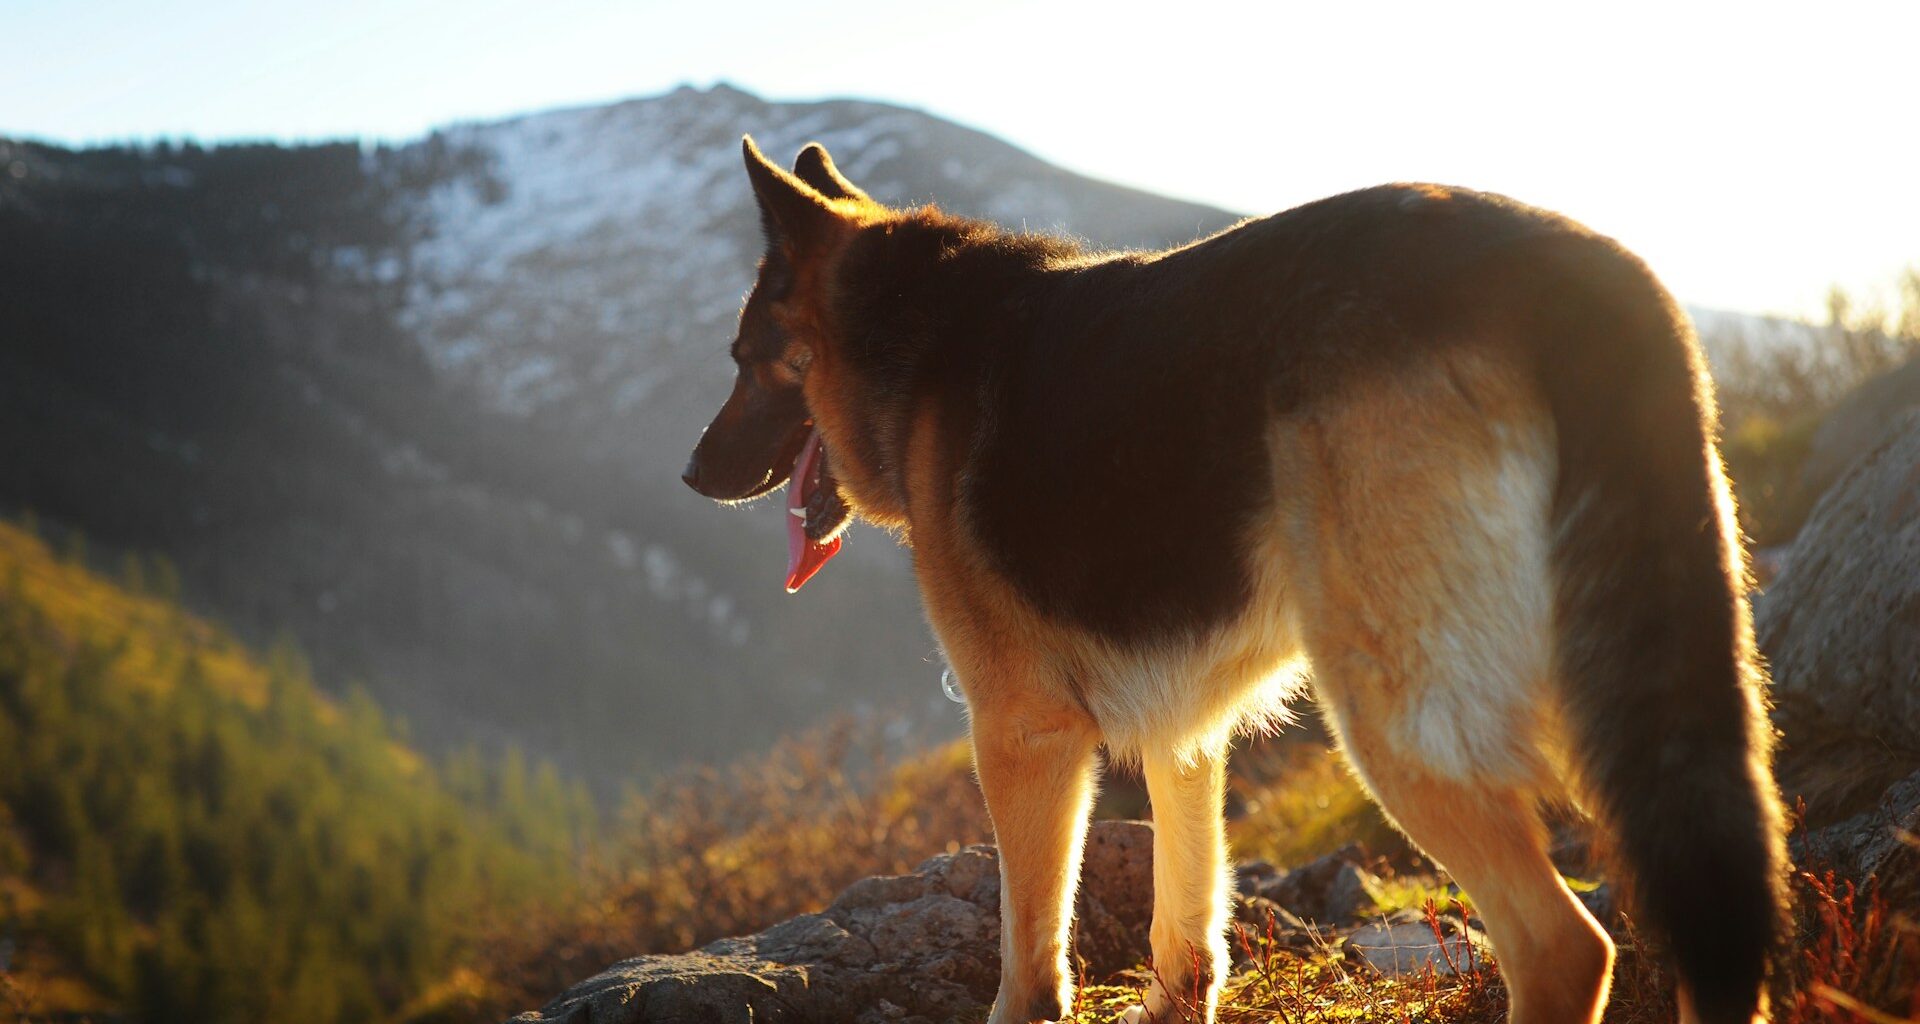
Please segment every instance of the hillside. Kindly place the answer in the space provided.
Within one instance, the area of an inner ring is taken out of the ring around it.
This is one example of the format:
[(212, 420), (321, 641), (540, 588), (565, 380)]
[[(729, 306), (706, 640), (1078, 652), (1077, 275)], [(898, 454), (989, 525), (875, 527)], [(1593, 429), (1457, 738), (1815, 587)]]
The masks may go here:
[(172, 570), (163, 562), (132, 560), (120, 585), (52, 552), (29, 530), (0, 522), (0, 946), (0, 1008), (32, 1017), (91, 1010), (146, 1020), (359, 1022), (383, 1016), (423, 991), (470, 949), (477, 929), (534, 901), (565, 900), (579, 885), (573, 866), (595, 820), (586, 793), (516, 756), (494, 761), (471, 751), (439, 761), (418, 755), (363, 693), (339, 703), (318, 694), (296, 654), (284, 647), (263, 660), (222, 630), (181, 610), (171, 597)]
[(183, 598), (261, 644), (285, 630), (311, 654), (322, 680), (358, 680), (431, 748), (516, 740), (589, 777), (602, 792), (688, 757), (727, 757), (837, 709), (920, 708), (952, 726), (901, 554), (882, 536), (856, 533), (834, 571), (793, 599), (779, 588), (783, 544), (773, 508), (721, 511), (678, 484), (679, 466), (729, 382), (724, 349), (758, 252), (757, 221), (738, 161), (738, 134), (750, 130), (773, 152), (821, 138), (884, 200), (927, 201), (1013, 223), (1083, 232), (1102, 244), (1167, 244), (1225, 225), (1230, 215), (1075, 177), (985, 135), (900, 107), (849, 101), (778, 105), (725, 87), (453, 128), (398, 148), (182, 145), (82, 150), (0, 141), (2, 158), (25, 175), (0, 177), (0, 277), (10, 287), (0, 323), (0, 507), (83, 530), (101, 551), (163, 551), (180, 569)]

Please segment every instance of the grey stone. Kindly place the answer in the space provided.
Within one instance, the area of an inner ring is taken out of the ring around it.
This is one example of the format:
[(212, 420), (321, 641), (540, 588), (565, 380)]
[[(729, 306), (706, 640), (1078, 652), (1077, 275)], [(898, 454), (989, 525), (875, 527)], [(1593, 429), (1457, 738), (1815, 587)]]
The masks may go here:
[(1263, 882), (1250, 894), (1268, 899), (1303, 919), (1323, 925), (1336, 925), (1349, 923), (1377, 908), (1380, 879), (1363, 866), (1368, 859), (1361, 847), (1349, 846), (1297, 868), (1278, 874)]
[(643, 1021), (661, 1024), (748, 1024), (765, 1021), (794, 1020), (787, 997), (808, 987), (805, 969), (769, 963), (750, 963), (732, 958), (696, 953), (670, 957), (646, 957), (625, 961), (572, 988), (545, 1008), (513, 1018), (519, 1024), (558, 1022), (565, 1024), (604, 1024), (621, 1021)]
[(1283, 872), (1270, 862), (1262, 859), (1238, 864), (1235, 869), (1236, 891), (1242, 893), (1257, 892), (1259, 888), (1280, 876)]
[(1800, 469), (1800, 484), (1805, 493), (1816, 496), (1823, 493), (1864, 456), (1875, 449), (1887, 435), (1891, 425), (1920, 404), (1920, 358), (1868, 380), (1835, 404), (1822, 420), (1812, 436), (1808, 454)]
[(1346, 863), (1337, 871), (1326, 893), (1324, 907), (1325, 918), (1331, 922), (1344, 922), (1367, 916), (1378, 909), (1380, 901), (1381, 883), (1378, 877), (1353, 863)]
[(1888, 785), (1920, 767), (1920, 413), (1909, 413), (1821, 499), (1794, 545), (1783, 570), (1755, 606), (1756, 635), (1772, 669), (1774, 718), (1783, 734), (1778, 773), (1786, 794), (1806, 797), (1810, 822), (1817, 827), (1871, 807)]
[(1269, 899), (1258, 896), (1238, 896), (1235, 901), (1235, 921), (1257, 933), (1262, 933), (1270, 927), (1276, 933), (1304, 933), (1308, 927), (1297, 915)]
[(1920, 906), (1920, 841), (1914, 837), (1920, 836), (1920, 770), (1888, 788), (1873, 808), (1830, 826), (1793, 837), (1790, 849), (1796, 865), (1820, 875), (1830, 869), (1840, 878), (1869, 881), (1888, 904), (1899, 909)]
[(1351, 956), (1357, 955), (1383, 975), (1401, 977), (1421, 974), (1430, 969), (1443, 975), (1469, 971), (1486, 962), (1489, 947), (1484, 937), (1474, 931), (1443, 927), (1439, 935), (1426, 920), (1410, 920), (1401, 917), (1391, 920), (1362, 926), (1347, 936), (1342, 946)]
[(1090, 834), (1083, 859), (1081, 888), (1078, 895), (1072, 953), (1089, 975), (1102, 977), (1134, 966), (1146, 956), (1153, 901), (1153, 828), (1144, 822), (1099, 822)]

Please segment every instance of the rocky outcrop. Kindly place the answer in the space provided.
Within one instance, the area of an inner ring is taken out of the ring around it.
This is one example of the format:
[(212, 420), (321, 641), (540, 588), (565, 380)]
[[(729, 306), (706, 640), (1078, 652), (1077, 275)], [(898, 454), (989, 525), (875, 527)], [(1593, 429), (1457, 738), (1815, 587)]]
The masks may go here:
[(1822, 498), (1785, 560), (1785, 567), (1756, 604), (1756, 634), (1773, 672), (1776, 723), (1784, 735), (1779, 774), (1786, 793), (1806, 797), (1811, 822), (1818, 826), (1868, 808), (1891, 783), (1920, 768), (1920, 413), (1909, 413)]
[[(828, 1021), (864, 1024), (947, 1020), (990, 1004), (998, 979), (1000, 877), (995, 849), (977, 846), (931, 858), (912, 874), (869, 878), (850, 886), (826, 911), (795, 918), (753, 936), (721, 940), (689, 954), (643, 957), (619, 963), (571, 989), (540, 1010), (513, 1019), (520, 1024), (668, 1024), (762, 1024), (769, 1021)], [(1151, 827), (1139, 822), (1097, 822), (1090, 835), (1085, 856), (1074, 948), (1089, 974), (1104, 976), (1132, 967), (1145, 954), (1152, 892)]]
[[(573, 987), (541, 1009), (514, 1018), (515, 1024), (762, 1024), (769, 1021), (889, 1024), (974, 1019), (992, 1000), (998, 979), (1000, 877), (996, 850), (989, 845), (932, 857), (911, 874), (868, 878), (849, 887), (826, 910), (784, 922), (756, 935), (720, 940), (694, 952), (626, 960)], [(1260, 862), (1239, 868), (1238, 922), (1291, 948), (1324, 945), (1380, 973), (1451, 971), (1485, 958), (1485, 943), (1475, 923), (1443, 915), (1439, 932), (1418, 911), (1383, 915), (1373, 900), (1383, 883), (1370, 869), (1386, 863), (1350, 847), (1289, 872)], [(1093, 824), (1085, 855), (1072, 950), (1082, 978), (1104, 979), (1139, 966), (1147, 955), (1152, 903), (1152, 827), (1142, 822), (1102, 821)]]

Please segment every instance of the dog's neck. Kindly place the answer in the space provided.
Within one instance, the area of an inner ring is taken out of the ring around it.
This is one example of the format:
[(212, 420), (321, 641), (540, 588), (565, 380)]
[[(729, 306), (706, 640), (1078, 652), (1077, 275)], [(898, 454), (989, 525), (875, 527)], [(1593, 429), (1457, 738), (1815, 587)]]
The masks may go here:
[(981, 384), (1003, 365), (1003, 354), (1031, 341), (1058, 272), (1085, 260), (1081, 249), (1069, 240), (1006, 232), (995, 226), (929, 211), (913, 211), (856, 232), (837, 256), (830, 286), (831, 350), (818, 355), (808, 396), (840, 477), (861, 516), (884, 527), (908, 527), (908, 450), (914, 418), (936, 402), (938, 416), (977, 417)]

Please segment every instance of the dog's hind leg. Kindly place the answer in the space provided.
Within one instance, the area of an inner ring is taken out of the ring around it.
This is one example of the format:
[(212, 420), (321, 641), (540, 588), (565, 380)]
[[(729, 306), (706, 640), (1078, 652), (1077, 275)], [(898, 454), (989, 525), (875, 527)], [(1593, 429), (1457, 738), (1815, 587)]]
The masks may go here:
[(970, 725), (977, 771), (999, 845), (1002, 880), (1001, 982), (989, 1024), (1029, 1024), (1060, 1019), (1070, 1012), (1073, 988), (1066, 958), (1072, 905), (1094, 789), (1094, 753), (1100, 734), (1083, 710), (1035, 692), (1005, 692), (994, 688), (969, 686)]
[(1225, 751), (1207, 751), (1190, 763), (1162, 751), (1142, 754), (1142, 765), (1152, 805), (1154, 828), (1154, 910), (1150, 932), (1154, 977), (1143, 1005), (1132, 1008), (1120, 1019), (1124, 1022), (1212, 1022), (1219, 987), (1229, 967), (1225, 934), (1230, 888), (1223, 818)]
[(1554, 594), (1549, 513), (1556, 477), (1552, 426), (1522, 377), (1469, 350), (1447, 362), (1410, 370), (1396, 385), (1332, 414), (1305, 436), (1304, 465), (1338, 468), (1304, 477), (1295, 523), (1304, 525), (1307, 638), (1317, 689), (1351, 762), (1391, 818), (1459, 882), (1481, 911), (1512, 995), (1511, 1024), (1590, 1024), (1598, 1019), (1609, 983), (1613, 944), (1567, 888), (1550, 861), (1535, 799), (1565, 792), (1561, 692), (1554, 682)]
[(1510, 1024), (1589, 1024), (1598, 1020), (1609, 988), (1614, 945), (1565, 884), (1547, 855), (1547, 835), (1530, 790), (1496, 783), (1444, 779), (1406, 756), (1364, 722), (1344, 722), (1339, 730), (1347, 755), (1392, 820), (1460, 884), (1485, 922), (1510, 993)]
[(1537, 799), (1564, 791), (1554, 747), (1558, 706), (1546, 640), (1551, 611), (1544, 584), (1527, 586), (1525, 579), (1545, 577), (1518, 530), (1511, 545), (1486, 544), (1479, 557), (1453, 562), (1466, 540), (1481, 548), (1471, 523), (1441, 515), (1436, 522), (1456, 527), (1451, 536), (1418, 546), (1376, 545), (1399, 563), (1392, 568), (1367, 562), (1364, 548), (1338, 550), (1338, 568), (1359, 568), (1353, 576), (1329, 574), (1312, 644), (1317, 690), (1349, 760), (1388, 815), (1466, 890), (1484, 919), (1511, 995), (1511, 1024), (1590, 1024), (1598, 1020), (1610, 980), (1613, 946), (1550, 863)]

